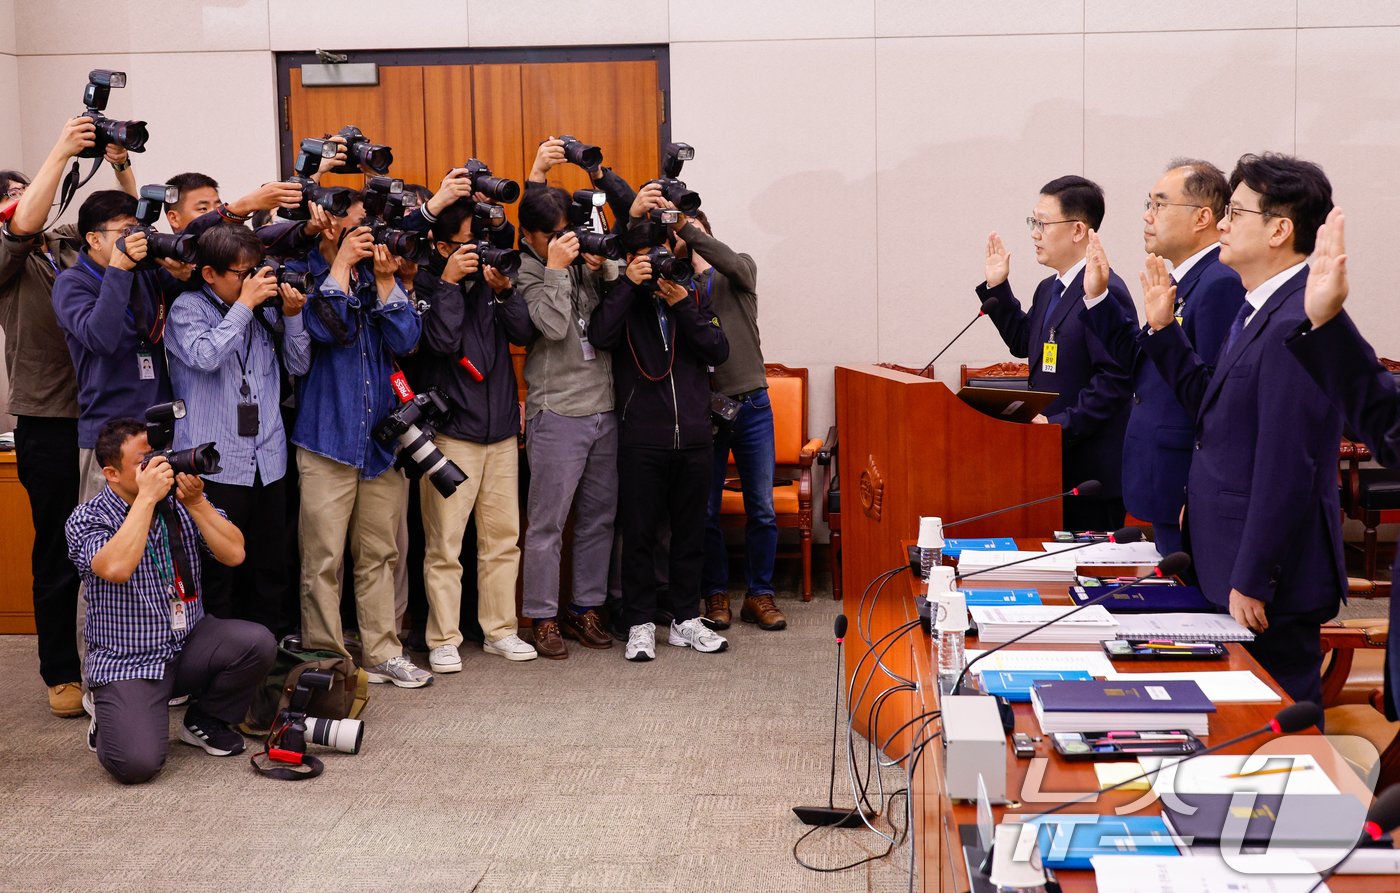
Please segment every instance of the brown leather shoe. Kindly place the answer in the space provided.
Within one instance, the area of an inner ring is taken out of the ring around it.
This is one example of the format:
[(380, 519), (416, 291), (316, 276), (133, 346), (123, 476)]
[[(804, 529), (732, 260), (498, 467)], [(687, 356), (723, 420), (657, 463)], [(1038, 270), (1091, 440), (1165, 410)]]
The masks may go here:
[(56, 717), (68, 718), (81, 716), (85, 713), (82, 703), (82, 693), (81, 684), (76, 681), (48, 687), (48, 698), (51, 711)]
[(773, 594), (759, 594), (747, 593), (741, 611), (741, 619), (745, 622), (758, 624), (760, 629), (772, 631), (785, 629), (786, 621), (784, 616), (775, 605)]
[(571, 609), (566, 608), (559, 614), (558, 623), (565, 637), (576, 640), (586, 648), (601, 650), (612, 648), (613, 638), (604, 626), (599, 612), (595, 609), (586, 610), (583, 614), (577, 614)]
[(568, 658), (568, 650), (562, 638), (558, 622), (553, 619), (535, 619), (533, 623), (533, 633), (534, 645), (539, 656), (555, 660), (561, 660)]
[(730, 627), (732, 620), (729, 597), (727, 593), (722, 592), (712, 594), (706, 597), (706, 609), (701, 621), (712, 630), (725, 630)]

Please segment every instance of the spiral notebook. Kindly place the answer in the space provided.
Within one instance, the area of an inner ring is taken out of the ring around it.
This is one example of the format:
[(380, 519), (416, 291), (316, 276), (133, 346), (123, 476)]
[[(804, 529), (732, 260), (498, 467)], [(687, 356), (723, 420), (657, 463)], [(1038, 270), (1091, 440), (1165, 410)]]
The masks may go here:
[(1148, 640), (1164, 640), (1184, 642), (1208, 641), (1213, 642), (1248, 642), (1254, 639), (1253, 633), (1226, 614), (1176, 613), (1140, 613), (1115, 615), (1119, 625), (1115, 634), (1117, 639)]

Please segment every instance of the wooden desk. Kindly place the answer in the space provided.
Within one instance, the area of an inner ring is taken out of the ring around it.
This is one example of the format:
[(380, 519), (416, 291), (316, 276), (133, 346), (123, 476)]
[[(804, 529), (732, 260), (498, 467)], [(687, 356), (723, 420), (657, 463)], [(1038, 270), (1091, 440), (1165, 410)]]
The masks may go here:
[[(957, 825), (976, 822), (976, 803), (954, 803), (947, 798), (941, 749), (935, 740), (919, 759), (911, 784), (915, 818), (914, 843), (922, 891), (967, 891), (970, 887), (960, 848)], [(1092, 764), (1060, 761), (1044, 740), (1037, 745), (1036, 759), (1020, 760), (1007, 748), (1007, 793), (1018, 805), (992, 808), (997, 821), (1008, 815), (1032, 815), (1099, 788)], [(1266, 704), (1225, 704), (1211, 719), (1211, 734), (1204, 739), (1207, 746), (1264, 726), (1289, 700), (1242, 647), (1231, 643), (1227, 661), (1171, 662), (1136, 661), (1132, 669), (1139, 672), (1178, 671), (1250, 670), (1281, 694), (1281, 702)], [(878, 743), (904, 722), (938, 707), (936, 676), (931, 665), (931, 641), (927, 634), (916, 628), (905, 647), (891, 648), (883, 662), (895, 672), (920, 682), (918, 692), (892, 694), (871, 729)], [(1369, 804), (1370, 793), (1324, 738), (1315, 733), (1281, 737), (1265, 735), (1228, 749), (1224, 753), (1308, 753), (1317, 758), (1339, 789)], [(903, 579), (889, 585), (869, 616), (868, 632), (873, 640), (917, 616), (914, 598), (925, 590), (924, 585), (905, 571)], [(1106, 813), (1142, 798), (1142, 792), (1115, 792), (1069, 810), (1082, 813)], [(1064, 891), (1095, 890), (1093, 871), (1057, 871)], [(1334, 892), (1378, 890), (1375, 877), (1343, 876), (1328, 882)], [(1040, 738), (1039, 726), (1029, 704), (1016, 704), (1016, 729)], [(897, 735), (887, 754), (892, 759), (906, 754), (920, 725), (916, 722), (910, 731)], [(1045, 602), (1068, 604), (1068, 585), (1037, 584)], [(1098, 645), (1041, 645), (1012, 645), (1016, 648), (1102, 651)], [(847, 640), (852, 667), (866, 648), (853, 629)], [(968, 581), (968, 587), (1005, 588), (1006, 581)], [(857, 674), (856, 692), (867, 677), (872, 659)], [(862, 723), (874, 694), (869, 694), (860, 704)], [(1155, 800), (1138, 814), (1154, 814), (1161, 811)], [(1039, 549), (1038, 543), (1025, 542), (1021, 548)]]
[(18, 480), (16, 453), (4, 450), (0, 455), (0, 532), (0, 603), (0, 634), (33, 634), (37, 631), (34, 622), (31, 559), (34, 536), (28, 496)]

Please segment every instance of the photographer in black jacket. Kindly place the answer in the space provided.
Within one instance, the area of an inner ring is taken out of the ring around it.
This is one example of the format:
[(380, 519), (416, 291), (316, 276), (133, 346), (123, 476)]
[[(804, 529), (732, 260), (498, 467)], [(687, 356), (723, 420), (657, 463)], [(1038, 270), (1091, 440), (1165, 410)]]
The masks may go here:
[(726, 650), (727, 641), (704, 625), (698, 617), (706, 511), (712, 463), (709, 369), (726, 361), (729, 345), (707, 295), (664, 279), (654, 280), (648, 253), (633, 254), (626, 271), (594, 311), (589, 332), (595, 346), (613, 352), (616, 405), (620, 424), (618, 522), (623, 536), (622, 583), (626, 625), (630, 630), (625, 659), (641, 662), (655, 658), (655, 616), (659, 582), (656, 571), (662, 521), (670, 519), (668, 609), (673, 614), (668, 643), (709, 653)]

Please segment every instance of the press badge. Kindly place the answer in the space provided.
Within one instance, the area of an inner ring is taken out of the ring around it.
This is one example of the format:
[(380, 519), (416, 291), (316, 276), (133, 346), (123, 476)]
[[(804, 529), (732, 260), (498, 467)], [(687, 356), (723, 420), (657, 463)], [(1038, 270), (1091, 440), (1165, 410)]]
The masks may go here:
[(1042, 368), (1041, 372), (1050, 373), (1055, 373), (1057, 366), (1057, 355), (1058, 345), (1053, 341), (1048, 341), (1043, 345)]
[(140, 350), (137, 353), (139, 377), (142, 380), (155, 380), (155, 373), (152, 352)]
[(171, 629), (175, 632), (180, 632), (186, 630), (188, 622), (185, 603), (181, 600), (176, 598), (171, 601)]
[(578, 321), (580, 332), (580, 343), (582, 351), (582, 356), (585, 361), (592, 361), (596, 360), (596, 351), (588, 337), (586, 321), (581, 318)]

